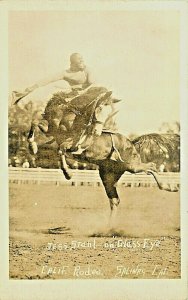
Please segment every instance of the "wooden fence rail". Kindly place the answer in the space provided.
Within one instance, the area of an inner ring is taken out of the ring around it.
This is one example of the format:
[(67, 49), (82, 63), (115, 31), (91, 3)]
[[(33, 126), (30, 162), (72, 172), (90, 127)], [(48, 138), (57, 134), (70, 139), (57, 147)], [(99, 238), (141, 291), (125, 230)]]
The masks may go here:
[[(57, 185), (62, 185), (79, 186), (83, 185), (100, 186), (102, 183), (99, 174), (97, 170), (72, 170), (73, 175), (71, 180), (66, 180), (64, 176), (62, 170), (58, 169), (26, 168), (22, 168), (10, 167), (9, 170), (9, 183), (16, 183), (20, 184), (23, 183), (44, 184), (53, 183)], [(140, 174), (132, 174), (125, 172), (120, 179), (118, 183), (119, 186), (128, 186), (132, 187), (147, 186), (147, 187), (156, 186), (156, 183), (152, 175)], [(180, 173), (175, 173), (169, 172), (167, 173), (159, 173), (163, 182), (180, 186)]]

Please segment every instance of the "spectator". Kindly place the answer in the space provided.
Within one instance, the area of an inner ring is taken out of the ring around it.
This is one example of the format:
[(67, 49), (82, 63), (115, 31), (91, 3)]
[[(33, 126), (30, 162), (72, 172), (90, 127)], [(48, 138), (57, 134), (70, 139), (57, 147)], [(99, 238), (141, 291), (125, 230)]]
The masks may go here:
[(78, 163), (79, 162), (75, 161), (72, 166), (73, 169), (78, 169)]
[(30, 166), (29, 161), (28, 163), (28, 159), (25, 159), (22, 165), (23, 168), (29, 168)]
[(32, 168), (36, 168), (37, 167), (36, 162), (36, 161), (35, 157), (32, 157), (31, 160), (31, 166)]
[(163, 162), (159, 167), (159, 171), (162, 172), (164, 172), (166, 164), (166, 162)]
[(86, 170), (87, 168), (87, 164), (85, 163), (83, 163), (83, 169)]
[(15, 167), (20, 167), (21, 165), (21, 163), (19, 159), (17, 157), (15, 160)]

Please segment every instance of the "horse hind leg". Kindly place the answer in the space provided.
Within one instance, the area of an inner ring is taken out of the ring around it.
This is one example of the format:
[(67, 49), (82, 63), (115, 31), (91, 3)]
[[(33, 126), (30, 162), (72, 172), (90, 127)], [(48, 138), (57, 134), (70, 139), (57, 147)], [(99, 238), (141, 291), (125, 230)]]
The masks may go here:
[(110, 229), (111, 229), (115, 228), (116, 224), (117, 216), (118, 206), (120, 202), (120, 199), (117, 192), (116, 186), (115, 186), (120, 177), (121, 177), (122, 173), (114, 173), (111, 169), (110, 171), (104, 167), (104, 168), (99, 167), (99, 173), (101, 178), (107, 195), (109, 200), (110, 206), (110, 214), (109, 223)]

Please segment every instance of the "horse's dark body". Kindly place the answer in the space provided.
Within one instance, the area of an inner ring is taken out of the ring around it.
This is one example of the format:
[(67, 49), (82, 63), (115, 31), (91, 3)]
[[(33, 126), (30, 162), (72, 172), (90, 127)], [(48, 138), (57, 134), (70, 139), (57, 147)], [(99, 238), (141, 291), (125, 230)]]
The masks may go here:
[[(99, 173), (104, 186), (105, 190), (110, 202), (111, 212), (111, 218), (113, 219), (120, 201), (116, 187), (118, 181), (125, 171), (128, 171), (132, 173), (145, 172), (149, 174), (152, 174), (157, 183), (159, 188), (164, 190), (171, 191), (178, 191), (177, 187), (167, 184), (163, 184), (160, 180), (160, 176), (157, 175), (155, 163), (152, 162), (144, 163), (141, 160), (140, 154), (136, 149), (133, 142), (129, 140), (124, 136), (120, 134), (113, 134), (113, 143), (112, 140), (112, 134), (108, 133), (102, 133), (102, 135), (94, 138), (93, 142), (89, 148), (82, 153), (82, 155), (73, 155), (74, 158), (78, 160), (91, 162), (97, 164), (99, 167)], [(68, 171), (62, 160), (62, 168), (65, 174), (69, 176)], [(118, 156), (115, 149), (114, 151), (114, 144), (116, 149), (118, 149), (119, 154)], [(153, 137), (149, 134), (146, 138), (150, 139)]]
[[(149, 173), (153, 175), (160, 189), (164, 189), (170, 191), (177, 191), (177, 187), (173, 188), (169, 186), (164, 186), (158, 178), (156, 171), (156, 165), (152, 162), (148, 162), (146, 163), (141, 161), (140, 148), (142, 151), (144, 147), (138, 148), (142, 140), (138, 141), (132, 142), (124, 136), (118, 133), (103, 132), (100, 136), (93, 135), (94, 130), (97, 125), (97, 121), (95, 113), (95, 108), (98, 103), (91, 92), (92, 97), (87, 105), (83, 105), (82, 98), (71, 101), (70, 105), (75, 111), (76, 117), (72, 128), (72, 132), (59, 128), (59, 129), (54, 136), (58, 145), (60, 158), (61, 167), (67, 179), (71, 178), (66, 161), (66, 157), (70, 155), (78, 160), (91, 162), (97, 164), (99, 167), (99, 173), (110, 202), (111, 212), (113, 216), (120, 201), (116, 188), (116, 184), (124, 172), (127, 171), (134, 173), (141, 172)], [(86, 149), (81, 155), (75, 155), (69, 150), (71, 149), (67, 144), (69, 134), (72, 135), (72, 139), (78, 141), (83, 134), (92, 137), (92, 141)], [(61, 117), (63, 122), (63, 117), (67, 110), (67, 106), (63, 104), (61, 107)], [(160, 136), (155, 138), (154, 144), (160, 144), (161, 140)], [(148, 134), (146, 140), (152, 140), (152, 136)], [(31, 129), (30, 136), (31, 136), (35, 133)], [(99, 99), (98, 101), (103, 101), (104, 98)], [(61, 102), (61, 98), (56, 100)]]
[[(90, 162), (99, 165), (99, 173), (105, 188), (107, 194), (109, 198), (117, 198), (118, 196), (117, 191), (115, 186), (117, 182), (121, 176), (125, 171), (129, 171), (134, 173), (140, 171), (147, 170), (145, 168), (153, 167), (152, 163), (148, 165), (141, 163), (140, 156), (137, 152), (132, 142), (122, 135), (118, 134), (102, 133), (102, 135), (98, 137), (94, 137), (91, 146), (80, 155), (73, 155), (74, 158), (78, 160)], [(117, 148), (120, 155), (119, 157), (116, 152), (113, 148), (112, 137), (116, 148)], [(113, 157), (113, 153), (115, 154)]]
[[(124, 172), (127, 171), (134, 173), (138, 172), (147, 171), (150, 167), (153, 168), (154, 164), (149, 160), (145, 157), (145, 161), (143, 163), (141, 159), (143, 155), (144, 147), (141, 147), (139, 153), (136, 148), (139, 144), (143, 143), (143, 137), (147, 142), (147, 143), (155, 138), (155, 143), (153, 143), (153, 148), (155, 144), (155, 148), (160, 147), (159, 143), (164, 136), (157, 134), (151, 134), (142, 136), (138, 138), (132, 142), (124, 136), (118, 133), (116, 134), (104, 133), (99, 137), (95, 137), (91, 146), (87, 150), (82, 153), (82, 155), (74, 156), (74, 158), (79, 160), (86, 161), (97, 164), (99, 167), (99, 172), (103, 183), (109, 181), (110, 181), (112, 187), (116, 183)], [(113, 140), (116, 150), (117, 148), (120, 155), (119, 157), (113, 149), (112, 136), (113, 134)], [(165, 149), (171, 146), (174, 150), (172, 139), (170, 141), (171, 145), (166, 145)], [(113, 154), (114, 152), (116, 160), (112, 160)], [(149, 146), (148, 149), (152, 149)], [(106, 178), (109, 177), (109, 180)]]

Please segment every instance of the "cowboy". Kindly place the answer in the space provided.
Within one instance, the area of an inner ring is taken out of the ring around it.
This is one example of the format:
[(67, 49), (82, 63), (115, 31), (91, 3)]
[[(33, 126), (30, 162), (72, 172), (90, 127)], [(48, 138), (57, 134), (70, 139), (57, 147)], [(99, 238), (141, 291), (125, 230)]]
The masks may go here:
[(28, 88), (22, 93), (14, 91), (13, 92), (13, 97), (14, 103), (16, 103), (24, 97), (33, 91), (37, 88), (41, 87), (60, 80), (64, 80), (68, 82), (72, 90), (79, 90), (84, 89), (91, 85), (92, 83), (91, 77), (90, 73), (84, 63), (82, 56), (78, 53), (72, 53), (70, 57), (70, 65), (69, 69), (66, 70), (57, 74), (52, 77), (42, 80), (36, 84)]
[[(72, 91), (70, 93), (63, 95), (65, 100), (69, 103), (72, 99), (82, 95), (83, 94), (87, 94), (86, 98), (87, 97), (91, 98), (95, 97), (95, 92), (91, 91), (92, 82), (90, 73), (84, 63), (82, 56), (78, 53), (73, 53), (70, 57), (70, 68), (62, 74), (58, 74), (53, 78), (40, 82), (38, 86), (42, 86), (58, 80), (62, 79), (69, 83)], [(56, 95), (54, 95), (51, 102), (52, 104), (50, 114), (45, 112), (46, 115), (44, 115), (42, 120), (40, 120), (38, 126), (45, 134), (52, 135), (56, 132), (59, 127), (61, 120), (61, 111), (58, 111), (57, 107), (53, 107), (53, 103), (55, 103)], [(75, 114), (70, 111), (64, 116), (63, 120), (63, 124), (68, 131), (70, 130), (74, 122)], [(35, 147), (34, 140), (29, 137), (30, 148)], [(57, 92), (57, 97), (59, 96)]]
[[(65, 95), (65, 100), (68, 102), (73, 100), (73, 98), (79, 98), (83, 94), (89, 99), (93, 100), (93, 98), (98, 96), (96, 92), (96, 88), (95, 87), (92, 89), (93, 80), (91, 79), (91, 75), (84, 63), (82, 56), (78, 53), (73, 53), (70, 57), (70, 68), (64, 72), (63, 76), (63, 80), (67, 81), (71, 87), (72, 91), (66, 97)], [(58, 129), (61, 121), (61, 113), (59, 110), (59, 113), (55, 112), (56, 117), (48, 118), (48, 127), (46, 122), (40, 122), (38, 125), (41, 130), (45, 133), (48, 133), (49, 135)], [(70, 130), (73, 124), (76, 115), (70, 111), (63, 117), (63, 124), (68, 131)], [(60, 79), (61, 73), (52, 81), (56, 81)], [(42, 85), (49, 83), (49, 81), (44, 81)], [(107, 89), (101, 89), (107, 93)], [(108, 94), (105, 95), (108, 97)], [(100, 88), (97, 89), (100, 90)]]
[[(65, 95), (64, 99), (68, 102), (80, 95), (86, 93), (89, 98), (93, 98), (94, 95), (91, 95), (90, 91), (91, 89), (92, 81), (90, 73), (84, 63), (82, 56), (78, 53), (73, 53), (70, 57), (70, 67), (65, 71), (57, 75), (52, 78), (47, 79), (40, 82), (36, 85), (30, 88), (25, 90), (25, 94), (18, 93), (14, 92), (15, 102), (16, 103), (31, 92), (35, 90), (37, 87), (41, 87), (57, 81), (61, 80), (68, 83), (69, 88), (68, 93), (64, 93)], [(61, 120), (61, 114), (56, 107), (54, 112), (49, 116), (43, 114), (43, 119), (39, 120), (38, 126), (43, 132), (49, 135), (53, 135), (59, 127)], [(63, 124), (67, 130), (70, 130), (74, 122), (75, 114), (71, 112), (66, 114), (63, 119)], [(36, 152), (36, 146), (34, 140), (34, 136), (29, 134), (28, 140), (31, 151), (34, 153)], [(33, 122), (33, 129), (37, 125)], [(55, 95), (51, 98), (53, 99)]]
[[(41, 81), (37, 84), (33, 85), (32, 87), (28, 88), (22, 93), (14, 91), (12, 94), (14, 104), (16, 104), (22, 99), (29, 94), (38, 88), (48, 85), (52, 83), (60, 81), (64, 81), (68, 83), (67, 91), (65, 93), (66, 97), (65, 97), (67, 101), (71, 101), (72, 98), (78, 95), (91, 86), (92, 82), (90, 73), (84, 63), (82, 56), (78, 53), (73, 53), (70, 57), (70, 67), (65, 71), (55, 75), (56, 76)], [(52, 134), (54, 130), (58, 128), (60, 122), (60, 118), (53, 118), (46, 120), (45, 116), (40, 121), (38, 125), (41, 130), (45, 133)], [(73, 122), (71, 114), (67, 114), (66, 119), (65, 117), (64, 122), (67, 126), (67, 128), (70, 128)], [(31, 148), (35, 147), (33, 139), (29, 139), (29, 143)], [(35, 124), (37, 121), (34, 120), (33, 124)], [(64, 86), (66, 90), (66, 85), (64, 85)]]
[(52, 83), (64, 80), (65, 81), (69, 84), (68, 87), (65, 84), (65, 90), (67, 87), (67, 92), (73, 91), (77, 91), (82, 90), (90, 86), (93, 82), (92, 82), (90, 73), (84, 63), (82, 56), (78, 53), (72, 53), (70, 57), (70, 65), (69, 69), (66, 70), (57, 74), (52, 77), (40, 81), (36, 84), (30, 87), (25, 89), (25, 91), (21, 93), (21, 92), (14, 91), (12, 92), (12, 96), (14, 104), (16, 104), (23, 98), (38, 88), (41, 87), (45, 86)]

